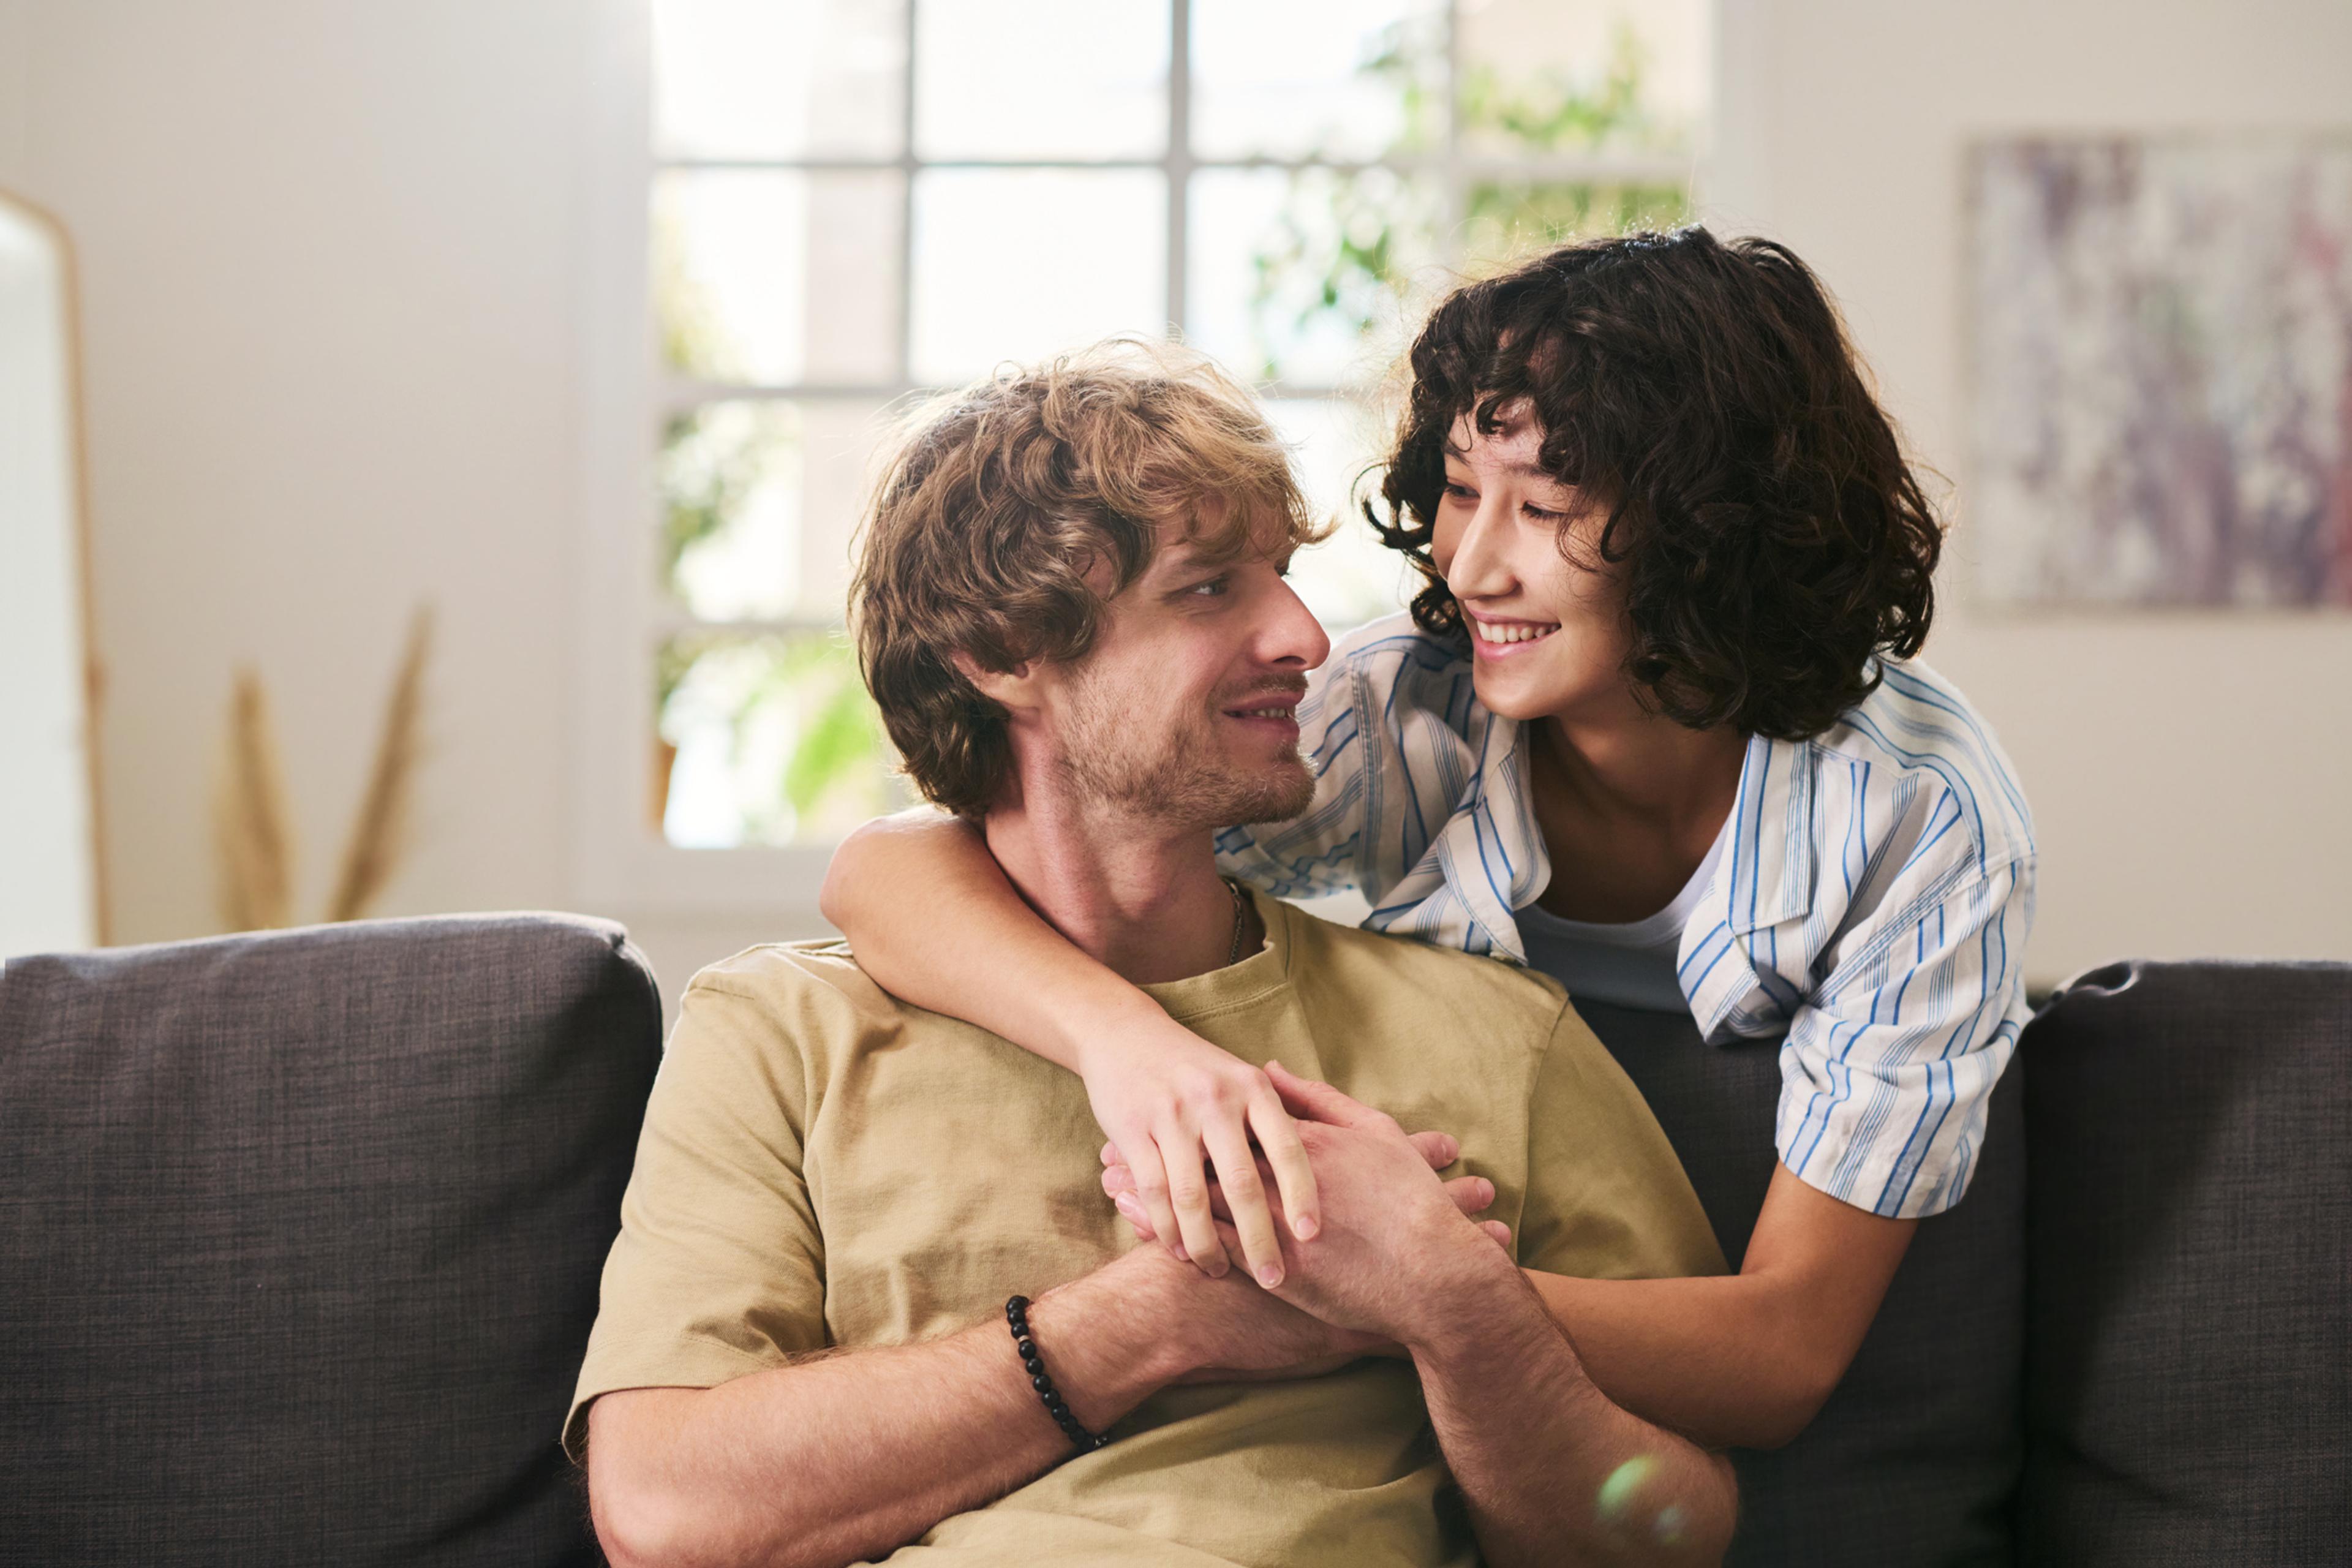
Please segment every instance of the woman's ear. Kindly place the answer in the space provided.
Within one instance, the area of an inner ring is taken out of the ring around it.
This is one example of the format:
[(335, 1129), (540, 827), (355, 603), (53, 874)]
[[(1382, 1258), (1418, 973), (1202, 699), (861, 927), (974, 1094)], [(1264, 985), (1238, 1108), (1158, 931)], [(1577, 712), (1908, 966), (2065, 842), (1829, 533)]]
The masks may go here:
[(1040, 660), (1024, 661), (1008, 671), (985, 668), (966, 653), (959, 649), (950, 656), (957, 669), (980, 693), (1001, 705), (1010, 715), (1037, 709), (1040, 705), (1037, 675)]

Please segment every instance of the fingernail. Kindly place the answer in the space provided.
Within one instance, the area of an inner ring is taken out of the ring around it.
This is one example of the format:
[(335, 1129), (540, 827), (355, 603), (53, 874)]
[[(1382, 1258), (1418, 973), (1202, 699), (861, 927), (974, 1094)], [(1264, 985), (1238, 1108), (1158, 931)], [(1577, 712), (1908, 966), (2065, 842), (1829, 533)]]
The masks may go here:
[(1171, 1243), (1171, 1250), (1177, 1260), (1190, 1262), (1190, 1256), (1186, 1249), (1181, 1242)]
[(1265, 1288), (1270, 1290), (1279, 1286), (1283, 1279), (1282, 1269), (1273, 1265), (1267, 1265), (1258, 1268), (1256, 1276), (1258, 1282)]
[(1319, 1232), (1319, 1220), (1314, 1215), (1301, 1215), (1294, 1223), (1293, 1228), (1295, 1236), (1301, 1240), (1310, 1239)]
[(1120, 1215), (1131, 1221), (1140, 1223), (1145, 1215), (1139, 1205), (1124, 1192), (1114, 1197), (1115, 1207)]

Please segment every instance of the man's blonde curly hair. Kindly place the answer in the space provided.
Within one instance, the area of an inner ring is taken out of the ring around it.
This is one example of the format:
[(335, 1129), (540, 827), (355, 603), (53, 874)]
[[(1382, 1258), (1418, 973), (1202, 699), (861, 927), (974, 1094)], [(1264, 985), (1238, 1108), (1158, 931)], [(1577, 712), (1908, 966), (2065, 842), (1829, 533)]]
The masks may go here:
[[(1013, 767), (1004, 712), (957, 669), (959, 652), (983, 669), (1009, 671), (1033, 660), (1075, 661), (1092, 647), (1107, 600), (1135, 583), (1165, 543), (1188, 539), (1213, 558), (1279, 553), (1325, 536), (1297, 487), (1287, 454), (1250, 394), (1202, 354), (1171, 344), (1119, 338), (1031, 366), (1010, 366), (915, 411), (883, 462), (860, 526), (850, 613), (863, 674), (908, 774), (928, 800), (972, 818), (997, 801)], [(1108, 566), (1108, 593), (1089, 577)]]

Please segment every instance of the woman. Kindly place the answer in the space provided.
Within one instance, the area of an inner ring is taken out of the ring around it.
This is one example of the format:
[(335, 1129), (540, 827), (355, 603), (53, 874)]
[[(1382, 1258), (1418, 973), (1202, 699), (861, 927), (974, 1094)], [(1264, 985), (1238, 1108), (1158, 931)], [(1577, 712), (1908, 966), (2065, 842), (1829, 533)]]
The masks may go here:
[[(1776, 1447), (1804, 1428), (1850, 1363), (1921, 1217), (1959, 1201), (1983, 1135), (1987, 1102), (2025, 1015), (2020, 962), (2033, 903), (2031, 819), (2007, 760), (1956, 689), (1912, 659), (1928, 634), (1940, 531), (1814, 277), (1785, 247), (1689, 230), (1571, 245), (1445, 299), (1412, 346), (1409, 401), (1370, 519), (1425, 580), (1411, 611), (1352, 634), (1324, 665), (1298, 716), (1318, 795), (1297, 821), (1227, 830), (1217, 841), (1225, 870), (1277, 896), (1359, 889), (1376, 929), (1537, 966), (1584, 997), (1689, 1011), (1709, 1042), (1786, 1035), (1773, 1180), (1737, 1277), (1641, 1282), (1530, 1277), (1603, 1390), (1627, 1407), (1711, 1444)], [(1138, 1228), (1221, 1273), (1202, 1150), (1259, 1146), (1295, 1236), (1312, 1236), (1316, 1199), (1293, 1125), (1268, 1076), (1203, 1044), (1035, 919), (963, 826), (930, 817), (869, 826), (842, 847), (824, 902), (877, 981), (910, 1001), (965, 1016), (1082, 1074), (1111, 1144), (1106, 1184)], [(1253, 1272), (1281, 1268), (1269, 1215), (1239, 1202), (1234, 1226)]]

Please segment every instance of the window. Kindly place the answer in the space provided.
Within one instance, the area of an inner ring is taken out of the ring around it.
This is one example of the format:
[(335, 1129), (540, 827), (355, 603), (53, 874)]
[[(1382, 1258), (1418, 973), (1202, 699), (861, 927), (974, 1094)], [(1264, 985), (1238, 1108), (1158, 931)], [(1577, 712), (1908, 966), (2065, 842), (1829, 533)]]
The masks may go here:
[[(875, 441), (907, 396), (1112, 332), (1179, 332), (1259, 385), (1318, 506), (1341, 512), (1383, 434), (1379, 389), (1417, 310), (1447, 283), (1564, 236), (1683, 221), (1706, 118), (1707, 5), (1483, 0), (656, 0), (645, 272), (659, 351), (636, 439), (653, 451), (631, 584), (608, 595), (630, 626), (639, 763), (614, 764), (646, 787), (632, 825), (668, 852), (819, 846), (903, 797), (840, 627), (851, 531)], [(1408, 596), (1401, 563), (1358, 524), (1302, 559), (1297, 575), (1316, 611), (1337, 626), (1394, 609)]]

